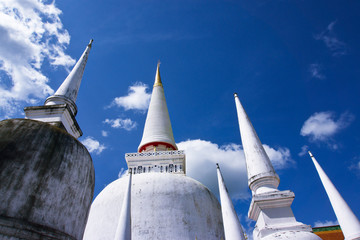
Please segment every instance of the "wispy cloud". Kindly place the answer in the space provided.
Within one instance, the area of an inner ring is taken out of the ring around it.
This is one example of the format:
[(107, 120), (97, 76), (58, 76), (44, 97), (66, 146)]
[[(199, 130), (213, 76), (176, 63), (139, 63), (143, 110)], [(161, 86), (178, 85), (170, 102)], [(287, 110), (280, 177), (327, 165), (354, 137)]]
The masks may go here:
[(333, 56), (337, 56), (344, 55), (347, 53), (347, 48), (346, 44), (338, 39), (334, 31), (334, 27), (337, 22), (338, 21), (332, 21), (327, 27), (324, 31), (319, 34), (318, 34), (313, 37), (317, 40), (320, 40), (324, 42), (327, 47), (332, 53)]
[(357, 156), (353, 158), (353, 162), (349, 167), (350, 170), (354, 170), (359, 177), (360, 175), (360, 156)]
[(311, 141), (325, 141), (341, 130), (347, 127), (354, 120), (354, 116), (347, 112), (343, 113), (336, 121), (336, 115), (332, 112), (329, 111), (325, 112), (316, 112), (305, 121), (301, 129), (300, 135), (304, 136), (308, 136)]
[(323, 79), (325, 79), (326, 78), (324, 74), (322, 72), (322, 66), (320, 64), (314, 63), (315, 64), (310, 64), (309, 68), (309, 72), (310, 72), (312, 78)]
[(98, 155), (104, 150), (106, 149), (106, 146), (93, 138), (94, 137), (88, 137), (81, 141), (83, 145), (87, 148), (90, 153), (94, 153)]
[(304, 155), (308, 154), (309, 146), (305, 145), (301, 147), (301, 150), (298, 155), (300, 156), (304, 156)]
[(265, 144), (263, 144), (263, 146), (272, 163), (274, 167), (274, 168), (279, 170), (282, 169), (295, 165), (295, 161), (291, 158), (291, 154), (289, 149), (285, 147), (280, 147), (276, 149), (272, 148), (269, 146)]
[(339, 225), (338, 221), (324, 220), (326, 221), (317, 221), (314, 223), (314, 227), (319, 227), (330, 226)]
[(148, 108), (151, 96), (151, 94), (147, 92), (148, 87), (147, 85), (140, 82), (129, 87), (128, 94), (128, 95), (115, 98), (110, 105), (110, 107), (115, 105), (115, 106), (124, 108), (126, 110), (140, 110), (144, 112)]
[[(229, 144), (221, 146), (211, 142), (199, 139), (194, 140), (189, 140), (178, 143), (177, 145), (179, 149), (185, 150), (187, 161), (187, 175), (199, 181), (208, 187), (213, 193), (218, 194), (218, 185), (216, 175), (216, 167), (215, 163), (219, 163), (229, 192), (232, 198), (236, 200), (243, 199), (248, 199), (250, 196), (247, 183), (247, 176), (244, 153), (242, 147), (236, 144)], [(272, 162), (277, 169), (287, 167), (293, 162), (290, 157), (290, 151), (286, 148), (280, 148), (277, 150), (266, 145), (264, 147), (268, 154)]]
[(107, 137), (108, 136), (108, 132), (103, 130), (102, 129), (101, 133), (103, 137)]
[(137, 123), (128, 118), (124, 119), (119, 118), (115, 119), (106, 119), (102, 122), (108, 124), (113, 128), (120, 128), (124, 129), (128, 131), (130, 131), (135, 128), (136, 128), (137, 124)]
[(64, 28), (60, 19), (61, 11), (55, 5), (54, 1), (48, 4), (38, 0), (14, 0), (10, 1), (0, 1), (0, 103), (0, 110), (4, 112), (9, 116), (17, 112), (21, 103), (29, 103), (33, 104), (53, 93), (53, 89), (48, 84), (48, 78), (42, 73), (41, 69), (44, 59), (48, 59), (51, 65), (56, 66), (63, 66), (67, 68), (73, 65), (76, 61), (64, 52), (70, 41), (70, 36)]

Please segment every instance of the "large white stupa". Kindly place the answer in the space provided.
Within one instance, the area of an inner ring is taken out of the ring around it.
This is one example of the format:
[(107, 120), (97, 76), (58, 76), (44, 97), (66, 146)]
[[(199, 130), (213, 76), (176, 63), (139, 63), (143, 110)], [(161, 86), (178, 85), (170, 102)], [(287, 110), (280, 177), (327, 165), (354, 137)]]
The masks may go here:
[[(224, 239), (224, 231), (220, 204), (214, 195), (201, 183), (191, 178), (186, 176), (185, 156), (184, 151), (178, 150), (174, 140), (173, 134), (160, 75), (158, 63), (155, 82), (145, 124), (142, 140), (137, 153), (128, 153), (125, 157), (132, 176), (120, 178), (107, 186), (96, 198), (91, 207), (84, 235), (85, 240), (114, 239), (119, 236), (121, 240), (131, 235), (131, 239), (208, 239)], [(130, 234), (125, 231), (129, 228), (129, 223), (131, 230)]]

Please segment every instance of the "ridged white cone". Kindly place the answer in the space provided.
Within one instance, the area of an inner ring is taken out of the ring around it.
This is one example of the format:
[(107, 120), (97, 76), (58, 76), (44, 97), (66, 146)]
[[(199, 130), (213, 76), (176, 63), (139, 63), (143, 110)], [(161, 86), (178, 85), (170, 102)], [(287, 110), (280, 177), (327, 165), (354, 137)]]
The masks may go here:
[(142, 139), (138, 149), (139, 152), (143, 150), (147, 146), (153, 144), (163, 144), (173, 149), (177, 149), (174, 138), (169, 115), (167, 106), (163, 87), (161, 81), (159, 69), (159, 63), (157, 69), (153, 90), (148, 111), (146, 120)]
[(217, 166), (217, 173), (219, 189), (222, 215), (224, 228), (225, 238), (227, 240), (244, 240), (246, 239), (243, 232), (242, 227), (240, 223), (234, 208), (233, 204), (229, 195), (223, 178), (218, 163)]
[(268, 156), (265, 151), (261, 142), (259, 139), (255, 130), (239, 99), (238, 95), (235, 92), (234, 96), (236, 105), (241, 138), (246, 160), (249, 187), (254, 191), (252, 184), (260, 179), (266, 178), (266, 185), (272, 186), (276, 189), (279, 183), (279, 179), (272, 165)]
[(313, 162), (328, 196), (336, 216), (346, 240), (360, 239), (360, 223), (358, 219), (352, 211), (348, 205), (342, 197), (324, 171), (310, 151), (309, 150), (309, 154)]
[(122, 206), (118, 224), (117, 227), (114, 240), (131, 240), (131, 193), (132, 175), (130, 171), (129, 173), (128, 182), (128, 186), (125, 192)]
[(67, 103), (70, 107), (75, 116), (77, 112), (77, 108), (75, 103), (76, 101), (80, 86), (85, 68), (90, 50), (92, 45), (93, 40), (90, 41), (82, 55), (70, 73), (55, 93), (55, 94), (51, 96), (45, 101), (45, 105), (63, 104)]

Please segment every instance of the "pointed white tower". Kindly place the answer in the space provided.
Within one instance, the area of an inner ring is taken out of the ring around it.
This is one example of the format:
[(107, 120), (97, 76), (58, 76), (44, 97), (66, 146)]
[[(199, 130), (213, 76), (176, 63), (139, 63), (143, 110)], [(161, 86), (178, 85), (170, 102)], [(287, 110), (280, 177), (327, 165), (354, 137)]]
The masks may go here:
[(125, 192), (124, 199), (122, 204), (121, 213), (119, 219), (119, 220), (116, 231), (114, 240), (131, 240), (131, 193), (132, 175), (131, 171), (129, 171), (128, 184), (127, 188)]
[[(132, 173), (131, 222), (131, 238), (136, 239), (169, 239), (174, 240), (193, 239), (224, 239), (224, 231), (221, 214), (220, 204), (214, 195), (202, 184), (186, 176), (185, 157), (184, 151), (178, 150), (175, 144), (159, 72), (159, 64), (158, 66), (151, 101), (147, 116), (143, 138), (137, 152), (124, 154), (129, 169)], [(83, 240), (113, 239), (118, 228), (118, 220), (121, 213), (119, 208), (124, 200), (127, 178), (120, 178), (107, 186), (96, 198), (92, 204)]]
[(93, 39), (91, 39), (88, 45), (80, 58), (70, 73), (55, 93), (55, 94), (47, 98), (44, 105), (68, 104), (72, 111), (75, 117), (77, 113), (77, 107), (75, 103), (76, 101), (81, 82), (90, 51), (92, 45)]
[(170, 173), (185, 174), (186, 170), (185, 162), (185, 156), (184, 151), (178, 151), (174, 138), (169, 115), (165, 97), (163, 85), (161, 80), (159, 68), (160, 66), (160, 61), (157, 65), (155, 81), (144, 128), (143, 136), (140, 144), (138, 148), (138, 153), (127, 153), (125, 156), (129, 169), (133, 170), (133, 174), (149, 172), (157, 172)]
[(309, 150), (309, 154), (313, 162), (328, 196), (336, 216), (346, 240), (351, 240), (360, 239), (360, 223), (358, 219), (352, 211), (348, 205), (342, 197), (324, 171), (310, 151)]
[(234, 93), (236, 106), (241, 137), (246, 159), (246, 163), (248, 176), (248, 183), (251, 190), (260, 192), (269, 191), (276, 191), (279, 184), (279, 178), (274, 169), (271, 163), (269, 158), (264, 149), (262, 144), (259, 139), (252, 124), (240, 102), (240, 101), (236, 93)]
[(248, 217), (257, 221), (253, 234), (254, 240), (277, 239), (320, 239), (317, 235), (313, 234), (310, 226), (297, 222), (291, 208), (291, 205), (295, 197), (294, 193), (288, 190), (280, 192), (277, 188), (279, 184), (279, 178), (274, 169), (244, 109), (236, 93), (234, 94), (240, 130), (242, 143), (245, 155), (248, 177), (248, 184), (253, 194), (252, 200), (248, 214)]
[(82, 132), (75, 118), (77, 111), (76, 100), (84, 71), (92, 44), (93, 40), (91, 39), (88, 45), (80, 58), (68, 76), (61, 85), (54, 95), (51, 96), (46, 99), (44, 106), (28, 107), (24, 109), (26, 118), (50, 123), (66, 130), (70, 134), (76, 138), (82, 136)]
[(219, 189), (222, 215), (224, 228), (225, 238), (227, 240), (244, 240), (246, 239), (244, 235), (243, 230), (236, 213), (227, 189), (218, 164), (216, 164), (217, 166), (217, 173)]
[(159, 68), (160, 66), (160, 61), (157, 66), (155, 81), (148, 111), (146, 120), (142, 139), (140, 144), (138, 148), (138, 152), (149, 151), (156, 151), (173, 150), (177, 150), (174, 138), (169, 115), (165, 97), (164, 90), (161, 80)]

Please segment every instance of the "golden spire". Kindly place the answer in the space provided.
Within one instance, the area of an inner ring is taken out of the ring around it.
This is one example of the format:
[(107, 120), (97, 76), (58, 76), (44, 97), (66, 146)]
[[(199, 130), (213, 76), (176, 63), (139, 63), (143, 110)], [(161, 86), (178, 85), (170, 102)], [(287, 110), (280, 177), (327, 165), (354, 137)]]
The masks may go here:
[(154, 86), (152, 87), (160, 86), (162, 87), (163, 86), (161, 80), (159, 68), (160, 66), (160, 61), (158, 61), (156, 73)]

